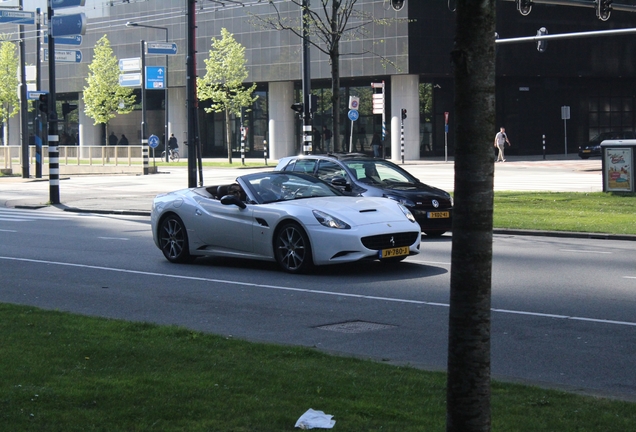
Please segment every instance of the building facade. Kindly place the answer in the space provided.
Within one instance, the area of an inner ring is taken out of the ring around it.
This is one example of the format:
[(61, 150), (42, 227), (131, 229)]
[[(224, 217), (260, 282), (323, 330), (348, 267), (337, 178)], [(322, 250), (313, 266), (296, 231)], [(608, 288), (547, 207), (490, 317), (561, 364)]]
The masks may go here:
[[(454, 155), (454, 81), (450, 59), (455, 31), (455, 14), (447, 0), (406, 1), (403, 10), (395, 11), (388, 0), (359, 0), (355, 9), (384, 23), (367, 23), (363, 32), (345, 34), (340, 45), (340, 72), (341, 82), (340, 127), (333, 140), (336, 150), (356, 149), (371, 153), (370, 143), (374, 132), (383, 133), (382, 115), (372, 114), (372, 83), (385, 83), (385, 148), (387, 157), (399, 161), (403, 150), (405, 160)], [(496, 72), (497, 125), (505, 126), (512, 144), (509, 154), (530, 155), (546, 154), (576, 153), (578, 146), (602, 131), (634, 131), (636, 47), (632, 36), (599, 35), (550, 41), (545, 52), (538, 52), (536, 42), (497, 45)], [(196, 17), (197, 74), (202, 77), (212, 37), (219, 37), (224, 27), (245, 47), (249, 75), (245, 85), (256, 83), (258, 99), (243, 115), (226, 124), (224, 115), (205, 112), (206, 100), (199, 103), (199, 134), (203, 157), (226, 157), (225, 128), (232, 129), (232, 149), (240, 156), (240, 127), (247, 131), (246, 145), (247, 157), (262, 157), (266, 145), (269, 158), (276, 159), (302, 151), (301, 121), (289, 106), (301, 100), (302, 40), (291, 32), (268, 29), (263, 20), (278, 16), (273, 5), (257, 0), (242, 0), (232, 2), (198, 1)], [(82, 94), (96, 41), (106, 34), (118, 60), (141, 57), (140, 40), (176, 42), (178, 54), (168, 56), (169, 134), (175, 133), (185, 155), (186, 127), (186, 0), (87, 0), (84, 7), (59, 10), (55, 14), (85, 13), (89, 21), (80, 46), (58, 48), (81, 50), (81, 62), (56, 62), (56, 78), (60, 136), (80, 145), (104, 145), (106, 130), (84, 114)], [(497, 32), (500, 39), (534, 36), (542, 26), (551, 34), (598, 31), (632, 27), (636, 14), (614, 11), (607, 22), (597, 19), (593, 8), (544, 5), (535, 5), (528, 16), (519, 15), (514, 1), (498, 1), (497, 6)], [(311, 92), (319, 97), (312, 124), (319, 130), (324, 126), (331, 128), (331, 70), (329, 58), (317, 48), (310, 49)], [(165, 106), (164, 90), (146, 90), (146, 134), (164, 135)], [(128, 136), (130, 144), (141, 144), (141, 103), (134, 112), (113, 118), (108, 130)], [(291, 1), (273, 1), (282, 18), (298, 22), (301, 9)], [(26, 26), (26, 63), (36, 65), (36, 26)], [(347, 116), (349, 95), (360, 98), (359, 119), (351, 122)], [(24, 10), (46, 10), (45, 0), (24, 0)], [(147, 66), (165, 66), (166, 56), (145, 54)], [(40, 60), (41, 90), (48, 89), (47, 63)], [(16, 24), (0, 24), (0, 33), (16, 33)], [(10, 132), (9, 144), (19, 145), (18, 133)], [(351, 15), (351, 27), (366, 20), (361, 16)], [(62, 112), (62, 103), (79, 106), (77, 110)], [(12, 118), (9, 131), (19, 131), (19, 120)], [(570, 118), (562, 119), (562, 107), (569, 107)], [(134, 88), (140, 100), (141, 90)]]

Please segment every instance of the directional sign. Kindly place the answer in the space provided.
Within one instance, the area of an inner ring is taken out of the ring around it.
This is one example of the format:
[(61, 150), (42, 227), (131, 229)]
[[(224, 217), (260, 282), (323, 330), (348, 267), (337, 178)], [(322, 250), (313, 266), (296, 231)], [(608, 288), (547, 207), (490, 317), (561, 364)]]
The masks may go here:
[(356, 110), (352, 109), (348, 111), (348, 118), (352, 121), (356, 121), (359, 117), (359, 112)]
[(165, 86), (165, 67), (156, 67), (146, 67), (146, 80), (145, 89), (163, 89)]
[(141, 71), (141, 60), (140, 56), (135, 58), (128, 58), (119, 60), (119, 70), (122, 72), (137, 71)]
[(156, 54), (169, 55), (173, 55), (177, 54), (177, 44), (169, 42), (146, 42), (146, 54)]
[[(81, 51), (77, 50), (55, 50), (55, 62), (63, 62), (78, 63), (82, 61), (82, 55)], [(49, 50), (44, 48), (44, 61), (48, 61), (49, 57)]]
[(71, 7), (75, 7), (84, 6), (85, 4), (85, 0), (52, 0), (51, 4), (51, 8), (54, 9), (58, 9)]
[(154, 148), (158, 147), (159, 143), (159, 139), (158, 136), (154, 135), (150, 135), (150, 136), (148, 139), (148, 143), (150, 147), (154, 149)]
[(142, 82), (141, 73), (128, 73), (124, 74), (119, 74), (119, 85), (123, 87), (140, 87)]
[(83, 35), (86, 30), (86, 16), (83, 12), (78, 14), (66, 15), (54, 15), (51, 20), (51, 35), (55, 38), (60, 36)]
[(35, 12), (22, 11), (4, 10), (0, 10), (0, 23), (30, 24), (35, 24)]
[[(82, 43), (83, 36), (78, 34), (73, 36), (65, 37), (59, 37), (59, 36), (54, 38), (54, 43), (57, 45), (69, 45), (80, 46)], [(48, 45), (48, 36), (46, 32), (44, 35), (44, 43)]]
[(41, 95), (48, 94), (48, 92), (44, 91), (27, 91), (27, 99), (32, 100), (39, 100), (39, 96)]

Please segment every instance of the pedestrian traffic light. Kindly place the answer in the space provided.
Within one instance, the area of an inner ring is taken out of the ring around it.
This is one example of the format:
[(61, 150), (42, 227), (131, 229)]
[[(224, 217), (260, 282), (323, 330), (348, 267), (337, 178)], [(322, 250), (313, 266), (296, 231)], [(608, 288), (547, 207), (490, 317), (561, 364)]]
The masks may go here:
[(526, 16), (530, 14), (532, 7), (533, 3), (532, 0), (516, 0), (516, 4), (517, 8), (521, 15)]
[(407, 117), (407, 110), (405, 109), (401, 109), (401, 116), (402, 120), (406, 119)]
[(300, 103), (295, 103), (291, 105), (291, 109), (295, 111), (300, 114), (304, 113), (303, 112), (303, 107), (304, 109), (303, 103), (299, 102)]
[(397, 11), (401, 10), (404, 6), (406, 0), (389, 0), (391, 1), (391, 5), (394, 10)]
[(48, 94), (44, 93), (46, 94), (40, 94), (39, 97), (39, 107), (38, 105), (39, 110), (45, 113), (49, 112), (48, 111)]
[(603, 21), (607, 21), (610, 17), (612, 9), (612, 0), (596, 0), (597, 6), (596, 14), (599, 19)]
[[(541, 53), (545, 52), (547, 48), (547, 41), (545, 40), (538, 40), (537, 43), (537, 50)], [(541, 27), (537, 32), (537, 36), (544, 36), (548, 34), (548, 32), (546, 28), (545, 27)]]

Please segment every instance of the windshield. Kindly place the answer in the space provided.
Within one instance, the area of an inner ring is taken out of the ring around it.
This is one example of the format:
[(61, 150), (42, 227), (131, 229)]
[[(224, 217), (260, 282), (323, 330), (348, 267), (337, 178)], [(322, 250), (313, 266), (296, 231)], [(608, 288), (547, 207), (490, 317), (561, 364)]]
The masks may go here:
[(353, 160), (344, 162), (351, 171), (357, 178), (361, 182), (374, 185), (389, 185), (399, 183), (415, 184), (417, 180), (406, 172), (398, 167), (383, 160)]
[(252, 174), (244, 177), (243, 178), (258, 198), (260, 202), (264, 204), (279, 201), (284, 201), (314, 197), (323, 197), (338, 196), (342, 195), (340, 192), (326, 183), (312, 176), (302, 174), (290, 173), (271, 172), (267, 173)]

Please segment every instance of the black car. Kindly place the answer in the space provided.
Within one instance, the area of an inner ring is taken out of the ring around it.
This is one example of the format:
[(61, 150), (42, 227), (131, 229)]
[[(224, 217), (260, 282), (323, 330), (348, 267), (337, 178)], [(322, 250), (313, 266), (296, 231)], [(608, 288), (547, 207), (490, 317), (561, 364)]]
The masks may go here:
[(370, 157), (363, 154), (346, 153), (344, 154), (312, 155), (291, 156), (281, 159), (276, 167), (276, 171), (290, 171), (307, 173), (316, 176), (351, 195), (386, 197), (400, 202), (412, 212), (424, 233), (429, 236), (440, 236), (451, 229), (453, 209), (453, 200), (449, 193), (423, 183), (399, 166), (389, 161)]
[(601, 145), (602, 141), (607, 140), (636, 139), (635, 132), (629, 131), (625, 131), (623, 132), (604, 132), (599, 134), (590, 140), (586, 145), (580, 146), (578, 154), (580, 158), (585, 159), (596, 156), (601, 157)]

